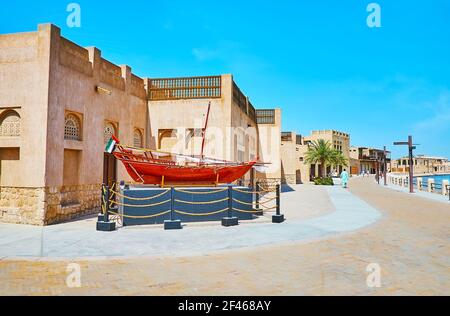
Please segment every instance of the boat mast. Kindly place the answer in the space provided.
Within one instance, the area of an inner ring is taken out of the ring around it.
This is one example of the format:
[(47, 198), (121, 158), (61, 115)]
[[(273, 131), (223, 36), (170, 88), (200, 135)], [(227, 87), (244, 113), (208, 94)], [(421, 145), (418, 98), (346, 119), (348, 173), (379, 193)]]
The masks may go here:
[(208, 107), (205, 124), (204, 130), (203, 128), (202, 133), (202, 140), (201, 155), (201, 159), (204, 159), (204, 151), (206, 136), (206, 132), (208, 125), (209, 115), (211, 106), (211, 102), (209, 102)]

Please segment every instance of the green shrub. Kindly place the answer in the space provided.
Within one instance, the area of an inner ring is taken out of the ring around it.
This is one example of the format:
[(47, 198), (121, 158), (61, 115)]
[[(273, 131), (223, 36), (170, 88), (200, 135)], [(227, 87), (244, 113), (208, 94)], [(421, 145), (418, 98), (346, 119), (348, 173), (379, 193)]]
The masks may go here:
[(325, 178), (317, 178), (314, 180), (314, 184), (317, 185), (333, 186), (334, 185), (333, 180), (331, 177), (327, 177)]

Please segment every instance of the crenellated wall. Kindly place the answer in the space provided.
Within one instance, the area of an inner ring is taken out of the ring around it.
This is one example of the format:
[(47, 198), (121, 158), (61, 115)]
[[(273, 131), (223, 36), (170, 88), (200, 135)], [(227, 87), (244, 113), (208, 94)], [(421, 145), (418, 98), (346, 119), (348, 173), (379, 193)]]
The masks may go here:
[(87, 50), (66, 39), (61, 37), (60, 41), (59, 56), (59, 61), (60, 65), (66, 66), (79, 72), (87, 76), (92, 76), (93, 71), (92, 64), (89, 59), (89, 54)]
[[(39, 25), (38, 32), (0, 35), (0, 113), (13, 110), (20, 114), (21, 124), (21, 137), (0, 137), (0, 221), (6, 222), (45, 225), (64, 221), (84, 214), (98, 212), (100, 203), (100, 187), (103, 180), (104, 145), (104, 129), (106, 122), (114, 122), (117, 128), (116, 133), (123, 143), (133, 144), (133, 131), (137, 128), (147, 133), (148, 109), (144, 80), (133, 74), (128, 66), (119, 66), (102, 58), (101, 51), (94, 47), (84, 48), (61, 36), (59, 28), (51, 24)], [(65, 118), (68, 113), (74, 113), (80, 120), (81, 136), (79, 140), (64, 140)], [(131, 180), (121, 164), (117, 162), (117, 179)], [(101, 94), (98, 87), (109, 92)], [(10, 155), (11, 149), (16, 155)]]

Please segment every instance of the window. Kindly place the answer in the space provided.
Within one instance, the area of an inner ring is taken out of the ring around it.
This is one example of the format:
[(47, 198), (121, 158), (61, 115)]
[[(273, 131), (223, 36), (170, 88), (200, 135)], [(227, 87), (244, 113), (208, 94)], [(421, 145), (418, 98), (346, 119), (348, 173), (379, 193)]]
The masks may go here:
[(21, 128), (20, 116), (19, 115), (16, 111), (8, 111), (4, 116), (0, 118), (0, 136), (13, 136), (15, 137), (20, 136)]
[(271, 109), (267, 109), (265, 110), (256, 110), (257, 122), (259, 124), (275, 124), (275, 110)]
[(137, 147), (142, 148), (143, 146), (143, 138), (142, 133), (139, 129), (135, 129), (134, 131), (133, 138), (133, 143), (134, 147)]
[(111, 139), (112, 135), (116, 135), (116, 129), (113, 123), (109, 122), (108, 121), (105, 125), (104, 130), (104, 143), (106, 144)]
[(79, 119), (76, 115), (72, 114), (68, 114), (65, 119), (64, 139), (69, 140), (81, 141), (81, 124)]

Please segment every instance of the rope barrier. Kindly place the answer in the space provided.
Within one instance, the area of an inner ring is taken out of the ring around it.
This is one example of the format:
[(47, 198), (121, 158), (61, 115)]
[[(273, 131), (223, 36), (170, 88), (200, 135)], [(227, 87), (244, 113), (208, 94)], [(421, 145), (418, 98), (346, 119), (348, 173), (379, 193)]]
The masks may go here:
[(176, 199), (173, 201), (186, 204), (197, 205), (207, 205), (214, 204), (226, 201), (228, 200), (228, 197), (225, 198), (220, 200), (211, 201), (207, 202), (195, 202), (185, 201)]
[(115, 194), (119, 197), (125, 198), (129, 200), (136, 201), (149, 201), (155, 199), (164, 195), (171, 191), (170, 190), (170, 189), (165, 191), (160, 194), (151, 197), (143, 198), (139, 198), (131, 197), (123, 195), (120, 193), (116, 191), (110, 190), (110, 192)]
[(259, 187), (260, 189), (259, 193), (260, 192), (269, 193), (276, 192), (276, 190), (272, 189), (273, 190), (267, 189), (265, 189), (261, 187)]
[(168, 199), (168, 200), (161, 202), (152, 204), (144, 205), (134, 205), (122, 203), (110, 200), (111, 203), (114, 204), (121, 206), (137, 208), (144, 208), (156, 206), (162, 205), (167, 203), (171, 202), (171, 199)]
[(275, 197), (271, 199), (263, 202), (259, 202), (260, 205), (264, 205), (273, 201), (276, 200), (276, 197)]
[(138, 219), (145, 219), (157, 217), (164, 215), (165, 215), (171, 212), (171, 210), (169, 210), (157, 214), (141, 216), (133, 216), (129, 215), (121, 214), (114, 212), (110, 211), (111, 214), (116, 215), (120, 217), (120, 216), (125, 218)]
[(273, 197), (269, 197), (264, 195), (259, 197), (261, 198), (259, 199), (275, 199), (276, 197), (277, 196)]
[(244, 202), (234, 198), (232, 200), (241, 204), (246, 205), (253, 206), (253, 203)]
[(233, 208), (233, 210), (238, 212), (245, 213), (259, 213), (260, 211), (251, 210), (253, 211), (244, 210), (236, 208)]
[(276, 210), (277, 208), (278, 207), (274, 207), (270, 208), (264, 208), (263, 211)]
[(255, 194), (260, 192), (257, 191), (245, 191), (240, 189), (234, 188), (233, 189), (233, 190), (239, 192), (249, 194)]
[(205, 195), (218, 193), (227, 191), (229, 189), (224, 189), (212, 191), (206, 192), (196, 192), (183, 190), (179, 189), (175, 189), (175, 191), (188, 194), (199, 195)]
[(206, 216), (215, 215), (221, 213), (222, 213), (228, 210), (228, 207), (221, 210), (207, 213), (190, 213), (177, 210), (175, 210), (173, 211), (179, 214), (191, 216)]

